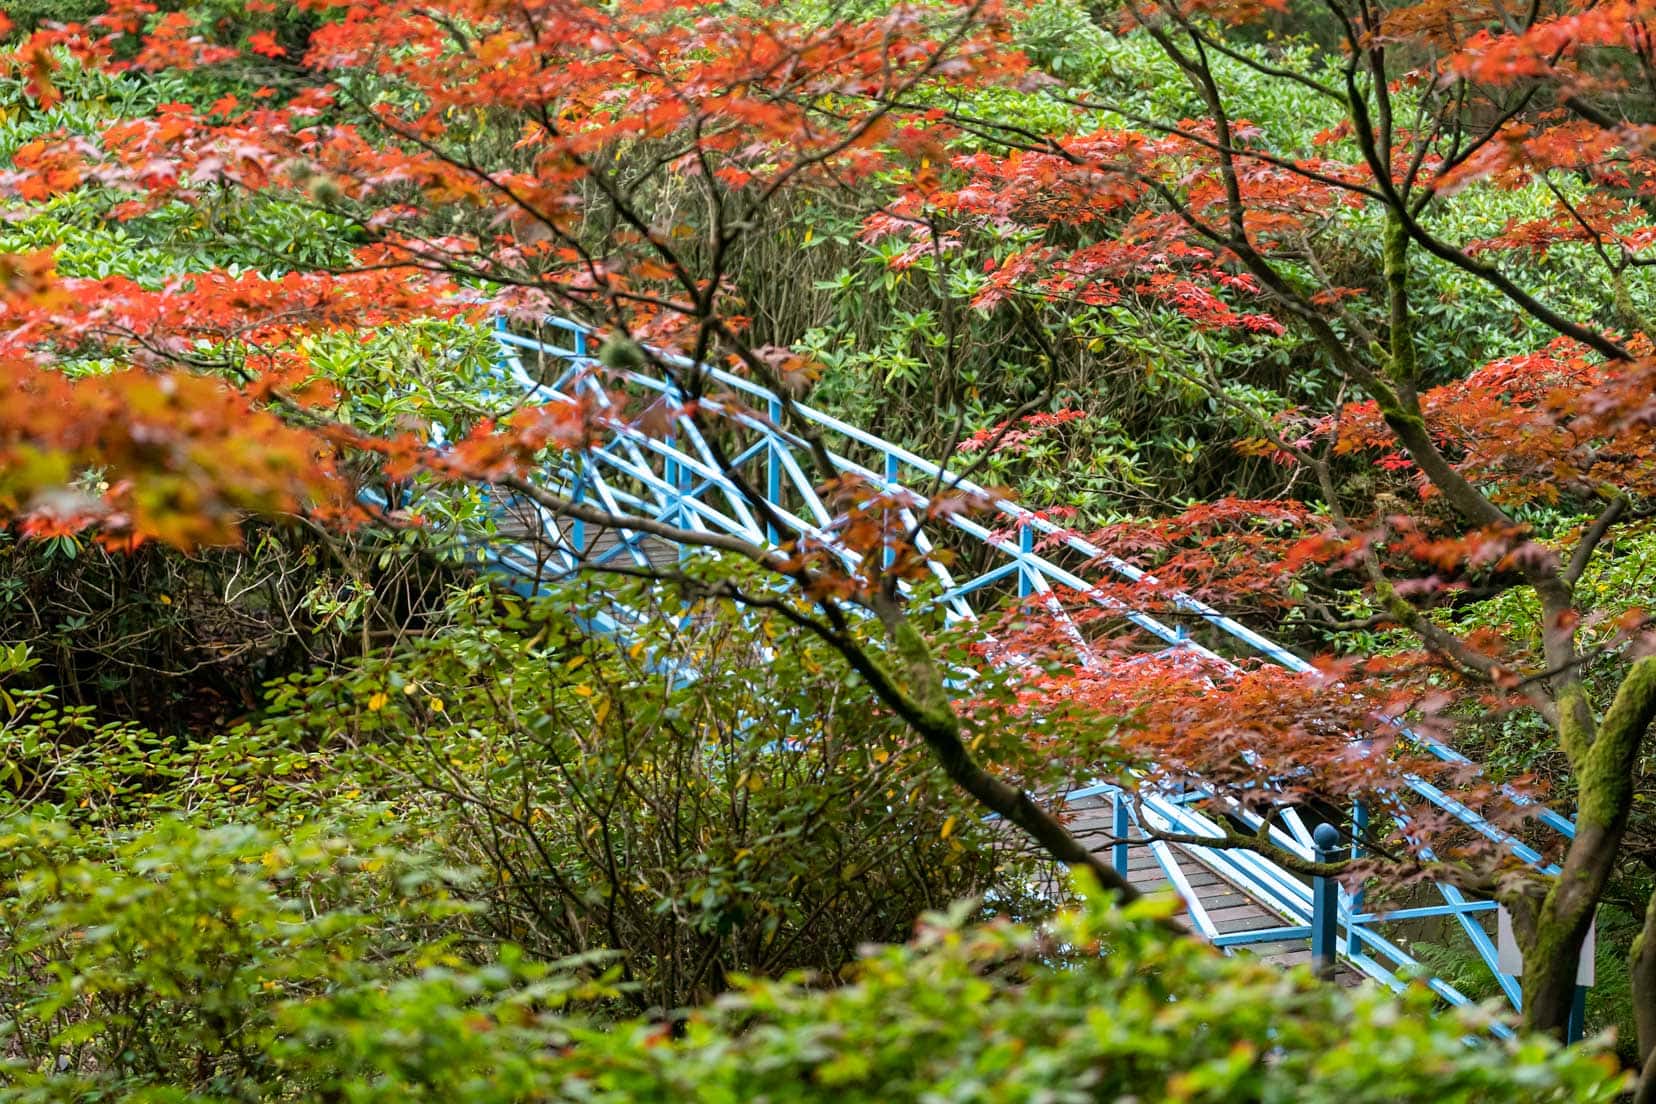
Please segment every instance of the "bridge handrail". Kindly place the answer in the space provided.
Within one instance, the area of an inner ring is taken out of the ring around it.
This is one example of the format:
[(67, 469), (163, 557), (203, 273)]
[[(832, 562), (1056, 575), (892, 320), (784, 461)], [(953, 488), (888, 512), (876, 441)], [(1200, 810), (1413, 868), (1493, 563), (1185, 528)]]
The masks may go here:
[[(728, 405), (718, 397), (702, 397), (699, 406), (762, 436), (741, 453), (738, 464), (767, 450), (776, 463), (766, 495), (773, 509), (782, 510), (775, 470), (783, 470), (805, 502), (810, 518), (787, 512), (783, 520), (830, 542), (832, 521), (792, 453), (808, 449), (808, 442), (784, 426), (785, 413), (875, 452), (882, 460), (879, 472), (837, 450), (827, 449), (834, 466), (893, 492), (902, 490), (913, 507), (925, 509), (929, 499), (901, 482), (904, 468), (942, 486), (990, 500), (997, 514), (1015, 523), (1018, 541), (973, 519), (951, 513), (944, 522), (1008, 561), (962, 584), (934, 560), (946, 611), (957, 617), (976, 618), (965, 596), (1016, 573), (1022, 594), (1041, 592), (1056, 606), (1053, 583), (1099, 603), (1168, 643), (1235, 670), (1235, 662), (1190, 639), (1183, 629), (1131, 608), (1035, 550), (1035, 533), (1130, 581), (1156, 585), (1155, 577), (1030, 509), (993, 496), (977, 482), (948, 475), (947, 468), (804, 403), (785, 400), (757, 383), (726, 370), (653, 350), (651, 354), (678, 373), (692, 372), (757, 402), (764, 414)], [(617, 420), (609, 427), (616, 443), (595, 449), (590, 456), (640, 484), (660, 501), (653, 504), (623, 489), (610, 490), (600, 474), (562, 464), (554, 474), (581, 487), (584, 479), (613, 502), (670, 510), (692, 527), (709, 523), (763, 542), (767, 535), (742, 502), (744, 491), (715, 463), (692, 419), (678, 414), (674, 422), (694, 447), (681, 448)], [(594, 331), (564, 319), (545, 320), (546, 327), (571, 335), (569, 349), (510, 331), (502, 318), (496, 329), (508, 370), (528, 396), (572, 403), (574, 387), (591, 387), (600, 401), (607, 401), (593, 371), (599, 364), (587, 351)], [(1277, 912), (1290, 927), (1310, 918), (1309, 888), (1259, 854), (1209, 848), (1202, 860)], [(1364, 973), (1397, 988), (1398, 972), (1418, 969), (1417, 961), (1367, 925), (1385, 917), (1358, 911), (1356, 899), (1342, 893), (1340, 908), (1348, 930), (1341, 956)], [(1171, 604), (1290, 671), (1309, 673), (1316, 669), (1300, 656), (1186, 593), (1164, 592)], [(1440, 885), (1444, 904), (1404, 910), (1410, 917), (1455, 917), (1514, 1004), (1517, 985), (1497, 972), (1493, 948), (1475, 916), (1490, 907)], [(1544, 862), (1536, 851), (1424, 779), (1409, 777), (1404, 782), (1428, 802), (1538, 867)], [(1219, 825), (1180, 802), (1152, 793), (1145, 798), (1144, 814), (1162, 827), (1188, 834), (1221, 837)], [(680, 401), (682, 378), (660, 378), (640, 371), (607, 371), (605, 375)], [(1313, 854), (1311, 834), (1297, 816), (1287, 816), (1287, 831), (1270, 825), (1273, 840), (1308, 859)], [(529, 376), (518, 357), (522, 349), (557, 358), (568, 366), (550, 383)], [(1568, 837), (1575, 829), (1569, 819), (1510, 790), (1510, 796), (1531, 806), (1540, 822)], [(1446, 762), (1470, 763), (1466, 756), (1438, 740), (1413, 733), (1398, 721), (1399, 729)], [(736, 505), (739, 519), (700, 500), (715, 486)], [(1466, 997), (1440, 979), (1427, 982), (1446, 999), (1466, 1004)], [(1216, 937), (1198, 902), (1192, 901), (1192, 920), (1211, 937)], [(1114, 790), (1102, 783), (1070, 793), (1071, 800)], [(648, 467), (647, 454), (670, 465), (665, 479)], [(1237, 807), (1231, 812), (1258, 828), (1259, 820)], [(686, 472), (694, 472), (701, 486), (684, 487)], [(612, 453), (612, 446), (628, 450), (631, 460)], [(1085, 658), (1087, 644), (1076, 635)]]

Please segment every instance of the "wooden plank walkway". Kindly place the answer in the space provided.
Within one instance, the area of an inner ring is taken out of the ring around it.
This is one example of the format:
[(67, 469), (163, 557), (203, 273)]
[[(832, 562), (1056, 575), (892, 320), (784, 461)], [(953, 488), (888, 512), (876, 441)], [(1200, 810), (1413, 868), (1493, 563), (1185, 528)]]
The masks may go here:
[[(562, 545), (555, 547), (532, 504), (524, 501), (515, 501), (506, 505), (497, 518), (498, 544), (521, 542), (533, 546), (543, 564), (551, 564), (559, 552), (574, 549), (577, 526), (567, 519), (559, 519), (557, 525)], [(638, 566), (633, 554), (618, 548), (624, 541), (622, 530), (586, 524), (580, 526), (580, 555), (583, 562), (603, 561), (630, 566)], [(658, 538), (640, 535), (635, 542), (653, 568), (670, 570), (678, 563), (678, 547)]]

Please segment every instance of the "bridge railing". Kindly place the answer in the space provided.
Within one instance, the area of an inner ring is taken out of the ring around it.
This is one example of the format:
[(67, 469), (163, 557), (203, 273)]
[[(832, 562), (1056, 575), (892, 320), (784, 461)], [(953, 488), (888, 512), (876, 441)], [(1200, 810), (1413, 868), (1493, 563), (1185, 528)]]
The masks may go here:
[[(804, 403), (788, 402), (737, 374), (658, 353), (669, 374), (602, 369), (595, 359), (594, 334), (577, 324), (553, 318), (531, 334), (497, 324), (504, 383), (526, 403), (583, 402), (610, 413), (606, 439), (584, 452), (560, 457), (541, 475), (566, 495), (612, 512), (640, 515), (692, 530), (733, 534), (762, 545), (780, 537), (753, 499), (762, 498), (777, 521), (833, 548), (838, 518), (817, 492), (812, 446), (793, 426), (817, 439), (833, 466), (897, 497), (903, 528), (919, 528), (918, 548), (929, 554), (944, 540), (969, 547), (973, 573), (961, 578), (937, 558), (928, 558), (937, 602), (949, 622), (975, 622), (1012, 595), (1045, 605), (1069, 631), (1078, 665), (1099, 663), (1069, 611), (1077, 601), (1089, 602), (1165, 644), (1227, 668), (1235, 663), (1192, 635), (1199, 628), (1204, 641), (1225, 641), (1298, 673), (1313, 670), (1303, 658), (1190, 595), (1160, 595), (1181, 617), (1177, 622), (1132, 608), (1087, 580), (1104, 571), (1129, 582), (1155, 582), (1144, 572), (1036, 512), (1003, 499), (993, 499), (994, 525), (952, 512), (915, 527), (931, 487), (990, 498), (986, 489), (952, 476), (940, 465)], [(1389, 911), (1365, 910), (1361, 896), (1340, 892), (1341, 959), (1360, 972), (1395, 988), (1418, 976), (1451, 1003), (1467, 1003), (1466, 995), (1428, 972), (1388, 931), (1434, 921), (1453, 924), (1515, 1008), (1520, 997), (1516, 980), (1500, 974), (1487, 920), (1495, 906), (1439, 883), (1436, 902)], [(1185, 848), (1283, 920), (1280, 930), (1220, 933), (1181, 873), (1170, 843), (1147, 844), (1167, 877), (1184, 896), (1194, 927), (1223, 947), (1286, 937), (1312, 925), (1312, 887), (1261, 855), (1241, 849)], [(622, 560), (647, 568), (662, 551), (646, 534), (618, 530), (601, 549), (585, 526), (527, 506), (535, 537), (492, 550), (494, 561), (532, 586), (596, 560)], [(1144, 829), (1220, 839), (1223, 827), (1194, 805), (1214, 795), (1192, 790), (1182, 794), (1142, 792), (1133, 805)], [(1415, 795), (1532, 864), (1543, 865), (1540, 853), (1425, 779), (1406, 780)], [(1267, 829), (1273, 843), (1309, 861), (1319, 854), (1310, 826), (1290, 808)], [(617, 390), (659, 410), (648, 431), (614, 404)], [(1571, 837), (1574, 824), (1551, 809), (1532, 807), (1544, 829)], [(1465, 757), (1440, 741), (1411, 733), (1413, 740), (1443, 759), (1465, 764)], [(684, 412), (681, 385), (694, 372), (699, 380), (695, 414)], [(1116, 794), (1114, 786), (1099, 784), (1072, 791), (1069, 800)], [(1226, 815), (1257, 830), (1260, 818), (1232, 803)]]

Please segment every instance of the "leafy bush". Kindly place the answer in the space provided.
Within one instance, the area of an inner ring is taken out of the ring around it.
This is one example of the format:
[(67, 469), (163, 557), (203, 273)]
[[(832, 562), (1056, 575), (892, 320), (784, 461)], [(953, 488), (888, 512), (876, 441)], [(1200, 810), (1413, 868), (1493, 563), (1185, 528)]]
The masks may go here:
[(206, 830), (168, 819), (145, 831), (114, 836), (77, 833), (63, 820), (13, 819), (0, 826), (0, 1056), (9, 1085), (0, 1100), (116, 1099), (166, 1085), (231, 1100), (276, 1096), (283, 1077), (272, 1055), (278, 1007), (410, 969), (448, 952), (430, 937), (458, 907), (449, 888), (456, 875), (401, 847), (401, 832), (369, 814), (349, 823), (309, 825), (286, 835), (238, 825)]
[(421, 625), (410, 623), (400, 647), (276, 681), (265, 721), (171, 733), (129, 721), (110, 722), (43, 685), (25, 647), (6, 650), (0, 684), (0, 816), (29, 812), (62, 817), (87, 835), (122, 836), (170, 815), (207, 827), (256, 815), (268, 826), (297, 825), (368, 799), (393, 803), (457, 864), (486, 872), (465, 894), (482, 907), (465, 925), (481, 938), (519, 942), (540, 959), (619, 950), (626, 1009), (673, 1012), (726, 988), (730, 974), (776, 975), (803, 966), (831, 975), (865, 942), (905, 939), (920, 913), (990, 891), (1002, 913), (1048, 908), (1030, 896), (1034, 862), (932, 770), (929, 759), (841, 666), (818, 649), (770, 645), (770, 629), (712, 609), (684, 627), (664, 609), (616, 604), (617, 617), (647, 612), (640, 635), (627, 645), (591, 638), (569, 609), (595, 607), (569, 589), (527, 604), (480, 587), (454, 591), (449, 608)]
[[(684, 1042), (654, 1048), (617, 1035), (592, 1081), (612, 1100), (1000, 1101), (1357, 1101), (1608, 1100), (1616, 1094), (1614, 1067), (1545, 1040), (1469, 1045), (1465, 1036), (1485, 1026), (1480, 1016), (1433, 1012), (1431, 994), (1417, 989), (1400, 1001), (1371, 988), (1346, 990), (1245, 959), (1228, 959), (1190, 940), (1170, 940), (1152, 919), (1173, 912), (1171, 900), (1148, 901), (1119, 911), (1093, 892), (1079, 911), (1063, 913), (1045, 930), (1009, 925), (962, 928), (958, 916), (927, 929), (912, 946), (877, 950), (860, 964), (855, 984), (825, 994), (799, 982), (753, 984), (692, 1024)], [(604, 1037), (582, 1042), (603, 1050)]]
[[(232, 731), (214, 730), (197, 738), (159, 732), (134, 720), (103, 721), (94, 705), (65, 704), (55, 687), (17, 685), (11, 677), (39, 666), (24, 643), (0, 650), (0, 818), (29, 815), (61, 817), (84, 833), (100, 832), (112, 837), (142, 829), (165, 817), (179, 817), (200, 825), (233, 822), (265, 794), (296, 774), (317, 768), (318, 758), (308, 751), (261, 745), (246, 725)], [(302, 814), (276, 818), (286, 824), (315, 813), (312, 806)]]
[(273, 696), (278, 712), (259, 737), (273, 757), (277, 748), (314, 748), (331, 762), (328, 777), (292, 783), (320, 794), (368, 789), (428, 823), (463, 861), (489, 870), (491, 883), (479, 890), (488, 935), (521, 943), (539, 958), (557, 958), (602, 949), (619, 951), (627, 1001), (636, 1010), (673, 1011), (725, 989), (732, 975), (811, 967), (831, 976), (863, 942), (901, 940), (923, 911), (994, 889), (1000, 908), (1022, 908), (1028, 876), (1012, 841), (942, 780), (892, 717), (877, 710), (869, 693), (817, 648), (767, 644), (768, 627), (713, 608), (691, 617), (641, 602), (631, 610), (641, 625), (630, 640), (589, 639), (570, 608), (589, 614), (601, 600), (572, 587), (530, 604), (480, 591), (461, 594), (444, 629), (339, 674), (288, 680)]
[(198, 832), (171, 823), (98, 859), (75, 857), (76, 844), (59, 829), (38, 822), (8, 824), (0, 855), (14, 884), (0, 913), (9, 947), (0, 981), (0, 1036), (9, 1062), (0, 1100), (15, 1104), (97, 1099), (116, 1102), (391, 1101), (545, 1102), (922, 1101), (1366, 1102), (1611, 1101), (1622, 1080), (1602, 1058), (1543, 1039), (1468, 1044), (1488, 1024), (1475, 1013), (1436, 1013), (1424, 988), (1400, 1000), (1368, 988), (1348, 991), (1168, 936), (1156, 921), (1173, 909), (1167, 899), (1117, 911), (1095, 894), (1043, 930), (1010, 924), (963, 926), (964, 908), (931, 920), (912, 944), (868, 950), (847, 985), (824, 991), (808, 977), (738, 982), (737, 989), (675, 1031), (648, 1019), (598, 1026), (582, 1010), (614, 988), (592, 960), (539, 964), (507, 946), (490, 962), (466, 963), (449, 949), (410, 938), (443, 895), (427, 869), (374, 840), (316, 833), (281, 842), (249, 828)]
[[(467, 522), (464, 503), (452, 510), (433, 509), (431, 530), (328, 539), (295, 527), (249, 529), (244, 547), (185, 554), (155, 545), (114, 554), (81, 535), (61, 535), (42, 542), (0, 534), (0, 641), (28, 645), (34, 661), (29, 672), (0, 672), (9, 687), (51, 688), (55, 705), (95, 707), (98, 720), (136, 721), (176, 739), (219, 731), (257, 709), (264, 682), (292, 671), (337, 662), (382, 634), (409, 631), (440, 601), (456, 571), (438, 555), (454, 547), (444, 532)], [(0, 713), (0, 723), (23, 720)], [(54, 742), (59, 752), (78, 746)]]

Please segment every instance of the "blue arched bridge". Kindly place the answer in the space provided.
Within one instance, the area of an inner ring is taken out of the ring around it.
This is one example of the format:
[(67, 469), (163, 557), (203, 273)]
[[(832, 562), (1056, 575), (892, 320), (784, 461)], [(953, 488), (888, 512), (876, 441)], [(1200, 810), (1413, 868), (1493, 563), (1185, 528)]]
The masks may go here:
[[(794, 403), (738, 375), (666, 356), (652, 356), (667, 372), (598, 370), (591, 331), (557, 319), (526, 330), (501, 320), (495, 330), (505, 397), (524, 404), (567, 402), (612, 409), (619, 391), (665, 413), (647, 430), (614, 416), (595, 447), (551, 461), (537, 478), (549, 491), (613, 514), (643, 517), (700, 533), (732, 535), (759, 545), (777, 542), (776, 522), (832, 546), (836, 517), (807, 473), (823, 463), (901, 496), (906, 527), (940, 484), (969, 494), (982, 489), (945, 475), (936, 463), (804, 404)], [(1469, 994), (1434, 973), (1409, 952), (1415, 940), (1461, 946), (1460, 961), (1488, 970), (1484, 989), (1498, 988), (1516, 1008), (1520, 998), (1518, 980), (1498, 972), (1493, 904), (1442, 883), (1398, 908), (1366, 907), (1362, 895), (1302, 879), (1257, 853), (1156, 840), (1157, 833), (1220, 839), (1223, 834), (1209, 793), (1140, 791), (1130, 801), (1106, 783), (1051, 796), (1072, 808), (1072, 831), (1105, 837), (1113, 862), (1140, 886), (1170, 885), (1184, 900), (1190, 927), (1221, 948), (1250, 950), (1284, 962), (1305, 958), (1316, 927), (1325, 941), (1334, 916), (1333, 947), (1344, 977), (1367, 977), (1394, 989), (1421, 979), (1450, 1004), (1469, 1004)], [(1030, 510), (999, 500), (993, 525), (960, 513), (936, 517), (916, 541), (923, 553), (951, 544), (975, 573), (966, 578), (936, 557), (928, 561), (936, 585), (925, 589), (949, 622), (976, 622), (1015, 593), (1065, 618), (1064, 603), (1097, 591), (1082, 573), (1110, 572), (1137, 581), (1143, 573)], [(585, 566), (607, 562), (648, 569), (680, 553), (646, 534), (619, 529), (593, 532), (590, 525), (520, 500), (500, 507), (514, 515), (485, 555), (520, 591), (537, 592)], [(1301, 657), (1192, 597), (1174, 596), (1175, 616), (1153, 616), (1095, 597), (1168, 649), (1185, 649), (1219, 665), (1250, 654), (1303, 673), (1312, 669)], [(1425, 780), (1413, 779), (1415, 795), (1545, 871), (1543, 856)], [(1268, 831), (1273, 843), (1308, 860), (1321, 856), (1311, 826), (1291, 809), (1272, 818)], [(683, 411), (678, 384), (692, 375), (706, 384), (693, 417)], [(1546, 808), (1535, 809), (1539, 830), (1573, 836), (1573, 822)], [(1466, 762), (1455, 750), (1427, 738), (1417, 741), (1443, 759)], [(1257, 830), (1259, 817), (1231, 803), (1225, 814)], [(1072, 634), (1078, 664), (1095, 662), (1079, 629)], [(774, 517), (762, 517), (749, 495), (759, 491)], [(717, 426), (718, 450), (703, 436)]]

